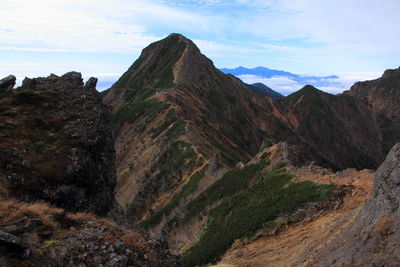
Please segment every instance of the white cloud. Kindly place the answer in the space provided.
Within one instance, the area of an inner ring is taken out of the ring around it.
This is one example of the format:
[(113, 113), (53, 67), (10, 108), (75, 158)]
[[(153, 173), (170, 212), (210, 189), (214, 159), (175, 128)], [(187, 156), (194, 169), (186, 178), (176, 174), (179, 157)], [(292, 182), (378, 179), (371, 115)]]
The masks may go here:
[[(270, 78), (266, 78), (255, 75), (241, 75), (237, 77), (245, 82), (250, 84), (260, 82), (266, 85), (272, 89), (284, 95), (287, 95), (297, 91), (306, 85), (293, 80), (289, 77), (283, 76), (275, 76)], [(358, 81), (363, 81), (378, 78), (381, 74), (373, 73), (349, 73), (341, 75), (338, 79), (326, 79), (327, 82), (331, 81), (333, 86), (324, 86), (316, 87), (319, 89), (332, 94), (338, 94), (350, 89), (353, 84)], [(310, 81), (307, 82), (310, 83)]]
[(239, 78), (245, 82), (250, 84), (260, 82), (266, 85), (272, 89), (284, 95), (287, 95), (298, 90), (302, 87), (300, 84), (286, 76), (276, 76), (269, 78), (264, 78), (259, 76), (253, 75), (249, 75), (245, 74), (247, 75), (241, 75), (237, 77)]
[(61, 0), (57, 1), (49, 0), (25, 1), (3, 0), (0, 12), (1, 21), (0, 28), (0, 49), (43, 51), (67, 51), (137, 53), (150, 43), (162, 38), (149, 32), (147, 26), (155, 23), (166, 26), (181, 28), (189, 27), (194, 24), (198, 28), (207, 28), (208, 22), (202, 16), (177, 10), (164, 5), (156, 4), (150, 1), (137, 0), (133, 1), (123, 0), (108, 1), (104, 0), (97, 1), (89, 0)]
[(356, 52), (375, 52), (373, 53), (386, 52), (381, 49), (388, 49), (391, 51), (397, 51), (400, 35), (400, 25), (398, 17), (400, 13), (400, 1), (396, 0), (387, 0), (383, 1), (373, 0), (328, 0), (324, 1), (314, 0), (277, 0), (272, 6), (270, 1), (257, 1), (260, 6), (273, 8), (274, 13), (270, 16), (265, 16), (264, 10), (255, 15), (255, 20), (250, 21), (247, 25), (248, 29), (259, 35), (262, 35), (273, 39), (298, 38), (305, 38), (311, 42), (318, 42), (327, 44), (332, 46), (336, 49), (357, 49)]

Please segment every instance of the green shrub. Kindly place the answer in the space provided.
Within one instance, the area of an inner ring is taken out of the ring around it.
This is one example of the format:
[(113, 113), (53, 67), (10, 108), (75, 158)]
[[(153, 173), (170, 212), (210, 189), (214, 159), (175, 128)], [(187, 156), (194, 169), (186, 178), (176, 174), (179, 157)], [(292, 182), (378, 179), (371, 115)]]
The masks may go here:
[(273, 144), (268, 138), (264, 138), (263, 142), (263, 146), (261, 147), (265, 148), (268, 148), (272, 146)]
[(310, 181), (300, 182), (296, 183), (292, 182), (293, 176), (287, 172), (282, 168), (274, 168), (272, 171), (265, 175), (264, 179), (237, 195), (226, 198), (222, 203), (211, 211), (204, 231), (199, 242), (183, 254), (183, 266), (197, 266), (216, 261), (232, 244), (235, 239), (252, 237), (261, 227), (274, 227), (272, 221), (280, 216), (288, 215), (294, 212), (308, 202), (314, 202), (322, 200), (328, 196), (334, 188), (334, 185), (318, 185)]
[(189, 181), (182, 189), (178, 194), (174, 196), (170, 202), (158, 211), (151, 216), (151, 217), (144, 221), (140, 224), (140, 227), (147, 228), (152, 227), (158, 224), (163, 216), (169, 214), (173, 209), (179, 205), (180, 201), (184, 199), (191, 194), (196, 190), (199, 182), (204, 176), (205, 172), (205, 168), (203, 168), (203, 169), (192, 176)]
[(217, 181), (205, 191), (187, 205), (185, 209), (185, 214), (184, 221), (188, 221), (192, 218), (197, 215), (207, 207), (217, 201), (233, 195), (244, 189), (248, 187), (250, 181), (254, 176), (259, 175), (262, 167), (262, 163), (259, 164), (249, 165), (241, 169), (235, 168), (231, 170), (226, 173)]

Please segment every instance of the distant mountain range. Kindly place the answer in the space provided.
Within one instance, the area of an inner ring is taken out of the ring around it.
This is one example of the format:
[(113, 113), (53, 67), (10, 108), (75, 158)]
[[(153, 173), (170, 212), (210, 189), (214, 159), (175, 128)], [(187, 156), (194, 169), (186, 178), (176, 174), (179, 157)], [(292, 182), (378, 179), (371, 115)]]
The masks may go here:
[[(267, 79), (277, 77), (284, 77), (298, 84), (299, 87), (295, 90), (301, 89), (300, 88), (305, 85), (312, 85), (318, 87), (341, 87), (343, 86), (338, 79), (340, 77), (336, 75), (324, 76), (312, 76), (295, 74), (290, 72), (279, 70), (271, 69), (263, 66), (252, 68), (247, 68), (241, 66), (233, 69), (227, 68), (223, 68), (219, 69), (226, 74), (231, 74), (247, 82), (248, 82), (249, 75), (254, 76), (251, 80), (256, 81), (258, 77), (260, 81), (264, 81), (266, 83), (264, 79)], [(274, 85), (266, 84), (271, 88), (282, 93), (282, 88), (274, 88)]]

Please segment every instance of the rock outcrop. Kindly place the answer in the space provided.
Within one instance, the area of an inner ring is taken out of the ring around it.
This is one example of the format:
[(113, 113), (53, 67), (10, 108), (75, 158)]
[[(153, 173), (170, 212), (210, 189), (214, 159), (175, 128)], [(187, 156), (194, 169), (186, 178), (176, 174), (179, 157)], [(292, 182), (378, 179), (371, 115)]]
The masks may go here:
[(90, 79), (85, 87), (80, 73), (71, 72), (59, 77), (54, 75), (44, 78), (24, 79), (22, 86), (14, 90), (0, 94), (0, 116), (1, 120), (0, 147), (0, 179), (10, 196), (27, 202), (44, 201), (70, 211), (79, 211), (90, 212), (100, 215), (105, 215), (116, 206), (114, 199), (114, 189), (116, 185), (115, 158), (111, 125), (111, 115), (108, 109), (102, 105), (100, 95), (95, 89), (96, 79)]
[(399, 193), (400, 177), (400, 143), (397, 143), (390, 151), (386, 159), (377, 171), (376, 176), (375, 183), (371, 198), (366, 204), (352, 225), (346, 229), (342, 234), (318, 252), (316, 258), (309, 264), (313, 266), (396, 266), (400, 261), (400, 249), (398, 245), (400, 238), (400, 197)]
[(16, 77), (12, 75), (10, 75), (0, 80), (0, 92), (4, 91), (8, 91), (12, 90), (15, 85), (16, 81)]

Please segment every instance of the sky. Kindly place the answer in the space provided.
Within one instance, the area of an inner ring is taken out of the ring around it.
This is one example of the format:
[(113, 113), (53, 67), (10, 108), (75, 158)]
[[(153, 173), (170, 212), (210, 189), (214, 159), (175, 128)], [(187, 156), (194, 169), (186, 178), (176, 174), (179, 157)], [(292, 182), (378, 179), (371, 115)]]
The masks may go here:
[[(205, 55), (214, 61), (216, 67), (234, 68), (239, 66), (252, 67), (262, 66), (307, 75), (338, 75), (342, 85), (323, 90), (337, 93), (349, 88), (355, 81), (378, 78), (387, 68), (397, 68), (400, 64), (400, 0), (198, 0), (20, 0), (0, 0), (0, 78), (12, 74), (16, 75), (19, 82), (25, 77), (48, 76), (51, 72), (60, 75), (72, 70), (81, 72), (85, 78), (95, 76), (99, 78), (99, 89), (106, 89), (139, 57), (141, 50), (152, 42), (162, 39), (171, 33), (180, 33), (193, 40)], [(298, 90), (300, 85), (284, 77), (275, 77), (263, 80), (259, 77), (244, 77), (246, 82), (263, 82), (279, 92), (282, 87), (287, 92)]]

